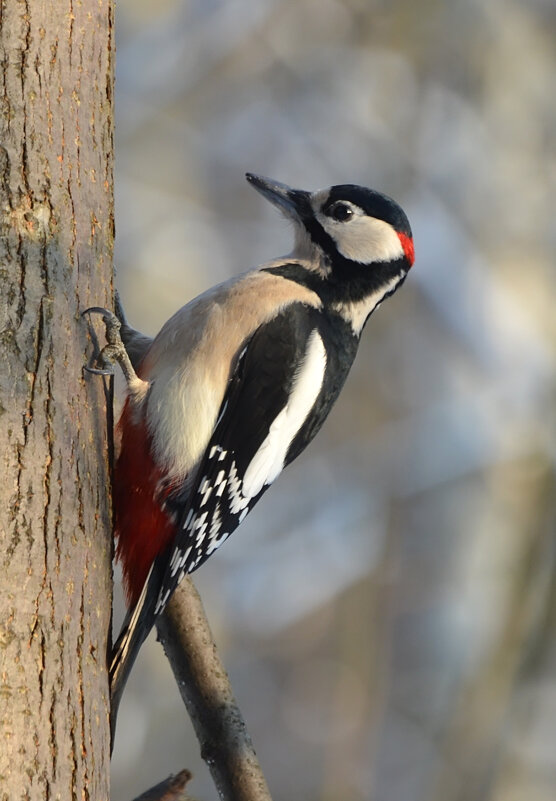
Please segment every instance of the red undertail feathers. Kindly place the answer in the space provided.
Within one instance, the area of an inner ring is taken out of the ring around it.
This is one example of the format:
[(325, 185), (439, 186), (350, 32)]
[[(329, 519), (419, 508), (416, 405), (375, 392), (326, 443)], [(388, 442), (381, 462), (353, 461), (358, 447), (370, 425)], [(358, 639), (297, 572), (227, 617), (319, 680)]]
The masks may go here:
[(168, 545), (175, 535), (175, 526), (160, 504), (162, 500), (160, 489), (162, 485), (163, 473), (154, 461), (151, 448), (151, 440), (144, 420), (135, 421), (129, 398), (127, 398), (118, 425), (121, 436), (121, 450), (115, 466), (113, 495), (115, 522), (116, 555), (122, 564), (127, 602), (130, 607), (136, 603), (155, 557)]

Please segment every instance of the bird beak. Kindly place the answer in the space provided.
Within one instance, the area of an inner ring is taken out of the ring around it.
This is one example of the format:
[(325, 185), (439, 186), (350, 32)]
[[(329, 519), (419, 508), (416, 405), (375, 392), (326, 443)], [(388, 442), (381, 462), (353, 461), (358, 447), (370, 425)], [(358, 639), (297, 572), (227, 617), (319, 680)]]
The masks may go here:
[(260, 176), (250, 173), (246, 173), (246, 179), (255, 189), (274, 205), (284, 212), (288, 217), (300, 220), (304, 215), (305, 209), (309, 210), (309, 193), (305, 191), (293, 189), (285, 184)]

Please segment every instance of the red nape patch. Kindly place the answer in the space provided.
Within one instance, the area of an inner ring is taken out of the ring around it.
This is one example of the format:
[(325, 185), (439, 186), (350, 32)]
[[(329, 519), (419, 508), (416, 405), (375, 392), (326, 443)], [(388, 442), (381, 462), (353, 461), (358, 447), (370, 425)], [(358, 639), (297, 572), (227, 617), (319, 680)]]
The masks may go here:
[(414, 245), (413, 238), (407, 235), (402, 233), (398, 233), (399, 238), (406, 257), (411, 267), (414, 263), (415, 258), (414, 249)]
[(166, 513), (161, 508), (160, 482), (164, 474), (152, 459), (151, 440), (144, 422), (135, 423), (128, 398), (125, 404), (118, 424), (121, 434), (121, 450), (115, 466), (113, 494), (115, 525), (115, 536), (117, 540), (116, 555), (122, 564), (125, 591), (129, 606), (133, 605), (139, 597), (153, 560), (173, 539), (176, 529)]

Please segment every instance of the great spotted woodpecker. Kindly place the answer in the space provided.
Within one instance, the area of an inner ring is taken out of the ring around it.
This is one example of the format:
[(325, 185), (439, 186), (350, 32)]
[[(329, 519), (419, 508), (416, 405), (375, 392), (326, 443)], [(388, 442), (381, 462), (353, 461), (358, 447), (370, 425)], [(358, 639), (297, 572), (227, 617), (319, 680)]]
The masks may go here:
[(270, 262), (212, 288), (177, 311), (153, 340), (132, 329), (121, 315), (94, 308), (104, 315), (108, 344), (102, 354), (106, 362), (120, 362), (129, 388), (120, 421), (121, 447), (114, 474), (114, 500), (117, 555), (122, 564), (129, 611), (114, 649), (110, 670), (113, 726), (121, 694), (138, 650), (182, 578), (199, 567), (238, 526), (287, 464), (300, 454), (318, 432), (342, 388), (357, 351), (360, 335), (369, 315), (402, 284), (414, 260), (413, 238), (407, 216), (392, 199), (369, 189), (349, 184), (309, 193), (249, 173), (246, 180), (294, 222), (295, 244), (291, 255)]

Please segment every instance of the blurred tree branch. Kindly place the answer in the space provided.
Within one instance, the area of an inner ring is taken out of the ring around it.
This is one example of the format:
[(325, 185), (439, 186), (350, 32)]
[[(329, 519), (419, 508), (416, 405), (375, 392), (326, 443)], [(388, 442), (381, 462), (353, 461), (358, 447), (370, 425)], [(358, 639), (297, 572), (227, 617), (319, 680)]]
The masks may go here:
[(182, 770), (176, 776), (172, 775), (166, 779), (134, 799), (134, 801), (193, 801), (195, 800), (185, 794), (185, 787), (192, 777), (190, 772), (186, 770)]
[(157, 624), (158, 633), (175, 676), (183, 700), (190, 716), (201, 746), (201, 754), (209, 768), (221, 799), (225, 801), (271, 801), (271, 796), (244, 721), (233, 694), (226, 671), (219, 657), (201, 600), (191, 580), (187, 577), (179, 586)]

